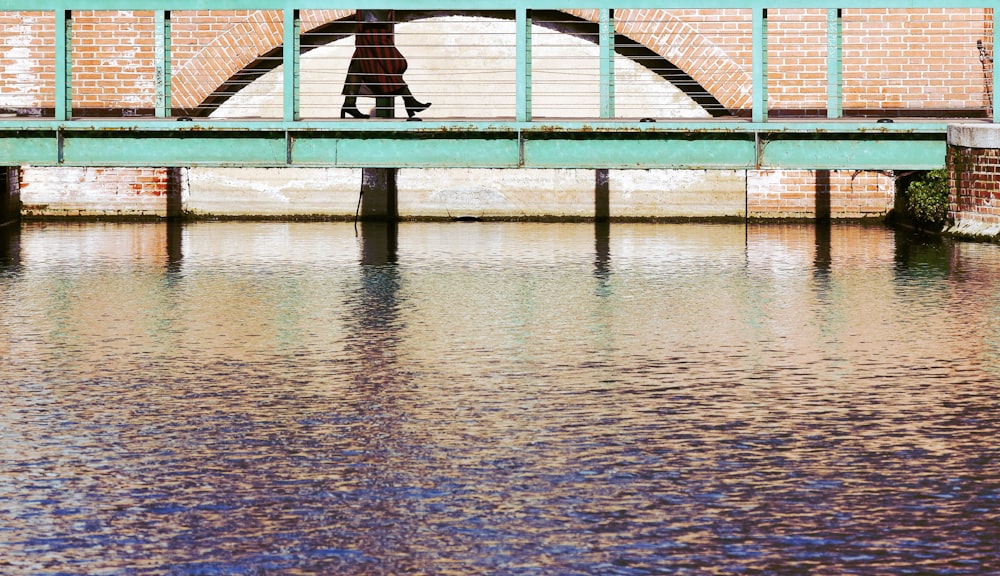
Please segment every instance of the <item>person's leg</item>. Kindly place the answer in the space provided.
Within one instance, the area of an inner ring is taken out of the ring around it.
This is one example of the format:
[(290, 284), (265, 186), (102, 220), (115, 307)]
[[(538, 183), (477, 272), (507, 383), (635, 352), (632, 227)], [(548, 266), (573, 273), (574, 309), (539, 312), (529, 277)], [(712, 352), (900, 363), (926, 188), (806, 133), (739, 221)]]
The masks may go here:
[(427, 109), (431, 106), (431, 103), (421, 103), (414, 98), (407, 85), (404, 85), (400, 93), (403, 98), (404, 104), (409, 120), (420, 120), (419, 118), (415, 118), (415, 114)]
[(344, 83), (342, 93), (344, 96), (344, 101), (341, 110), (340, 118), (346, 118), (347, 114), (355, 118), (368, 118), (369, 116), (359, 111), (357, 107), (357, 98), (361, 91), (363, 83), (358, 71), (359, 67), (357, 59), (352, 58)]

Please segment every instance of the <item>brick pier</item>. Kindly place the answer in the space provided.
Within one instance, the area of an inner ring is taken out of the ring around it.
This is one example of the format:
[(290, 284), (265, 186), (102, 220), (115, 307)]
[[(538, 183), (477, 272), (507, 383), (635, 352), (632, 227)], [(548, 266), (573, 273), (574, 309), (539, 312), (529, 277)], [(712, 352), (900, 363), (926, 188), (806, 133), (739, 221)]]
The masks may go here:
[(957, 235), (996, 239), (1000, 237), (1000, 126), (993, 124), (962, 124), (949, 126), (947, 163), (950, 178), (949, 215), (954, 222), (949, 231)]

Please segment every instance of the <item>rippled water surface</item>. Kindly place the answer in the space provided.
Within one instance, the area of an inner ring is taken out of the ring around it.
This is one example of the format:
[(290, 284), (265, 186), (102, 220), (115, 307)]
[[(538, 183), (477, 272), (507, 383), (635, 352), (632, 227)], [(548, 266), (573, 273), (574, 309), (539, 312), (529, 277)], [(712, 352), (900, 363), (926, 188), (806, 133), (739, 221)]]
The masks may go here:
[(0, 234), (0, 568), (3, 574), (890, 574), (987, 574), (1000, 572), (1000, 246), (916, 240), (879, 227), (410, 223), (394, 228), (333, 223), (201, 223), (187, 225), (31, 224)]

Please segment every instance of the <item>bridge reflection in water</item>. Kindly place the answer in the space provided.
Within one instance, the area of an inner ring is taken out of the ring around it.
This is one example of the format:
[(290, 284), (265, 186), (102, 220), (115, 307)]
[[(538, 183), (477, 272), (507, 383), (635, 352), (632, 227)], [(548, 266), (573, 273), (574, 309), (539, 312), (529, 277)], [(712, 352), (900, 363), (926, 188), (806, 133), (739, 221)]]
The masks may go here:
[(690, 571), (794, 573), (806, 566), (823, 572), (985, 574), (999, 569), (992, 529), (1000, 519), (999, 433), (998, 246), (916, 240), (876, 226), (430, 224), (364, 225), (356, 237), (352, 224), (215, 222), (183, 225), (31, 224), (3, 231), (0, 255), (0, 442), (4, 447), (5, 537), (0, 542), (5, 573), (158, 571), (377, 574), (454, 572), (543, 574)]

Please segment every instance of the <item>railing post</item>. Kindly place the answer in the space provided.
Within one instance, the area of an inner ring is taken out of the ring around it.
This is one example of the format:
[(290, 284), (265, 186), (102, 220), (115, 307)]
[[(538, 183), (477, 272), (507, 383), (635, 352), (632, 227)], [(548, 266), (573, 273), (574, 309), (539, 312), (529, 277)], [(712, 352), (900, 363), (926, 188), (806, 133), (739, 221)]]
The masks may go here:
[(615, 118), (615, 71), (614, 67), (615, 43), (614, 9), (602, 9), (600, 13), (599, 30), (600, 37), (599, 41), (600, 47), (600, 96), (601, 118)]
[(300, 113), (300, 32), (301, 24), (299, 10), (295, 9), (284, 9), (284, 18), (283, 63), (283, 117), (285, 121), (299, 121)]
[(997, 24), (997, 16), (1000, 11), (1000, 3), (994, 3), (992, 14), (993, 20), (992, 24), (993, 34), (992, 58), (994, 58), (992, 65), (992, 120), (994, 123), (998, 122), (998, 117), (997, 110), (1000, 110), (1000, 97), (997, 90), (1000, 79), (1000, 71), (995, 60), (997, 46), (1000, 46), (1000, 28)]
[(55, 80), (56, 84), (55, 107), (55, 119), (59, 121), (71, 120), (72, 114), (72, 11), (59, 9), (55, 13)]
[(171, 90), (171, 18), (170, 11), (157, 10), (155, 14), (155, 87), (156, 93), (155, 116), (159, 118), (166, 118), (171, 116), (172, 103)]
[(766, 8), (753, 8), (752, 57), (752, 121), (757, 122), (766, 122), (768, 111), (768, 68), (767, 39), (768, 29)]
[(516, 103), (516, 121), (521, 122), (531, 121), (532, 117), (531, 104), (531, 86), (532, 82), (531, 29), (532, 24), (530, 14), (526, 8), (517, 8), (516, 13)]
[(827, 117), (833, 119), (843, 117), (842, 54), (842, 9), (828, 9), (827, 36)]

